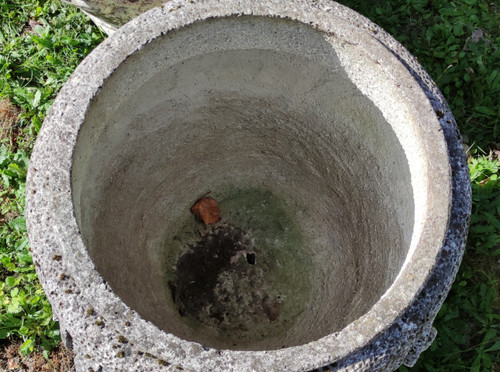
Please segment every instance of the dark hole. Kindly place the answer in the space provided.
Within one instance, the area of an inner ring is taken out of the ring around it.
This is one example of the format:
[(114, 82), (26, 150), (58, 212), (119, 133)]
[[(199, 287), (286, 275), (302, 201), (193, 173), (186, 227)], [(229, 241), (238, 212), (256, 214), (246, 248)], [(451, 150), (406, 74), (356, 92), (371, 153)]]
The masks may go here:
[(73, 348), (73, 341), (72, 337), (68, 331), (66, 331), (65, 336), (65, 345), (67, 349), (72, 350)]
[(256, 262), (256, 254), (254, 253), (247, 253), (246, 256), (247, 262), (252, 265), (254, 265)]

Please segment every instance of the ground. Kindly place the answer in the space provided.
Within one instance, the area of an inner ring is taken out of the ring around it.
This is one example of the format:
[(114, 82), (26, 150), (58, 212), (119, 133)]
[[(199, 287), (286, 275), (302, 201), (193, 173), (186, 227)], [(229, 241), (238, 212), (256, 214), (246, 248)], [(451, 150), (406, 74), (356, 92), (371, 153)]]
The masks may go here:
[(22, 341), (14, 340), (13, 341), (0, 344), (0, 371), (27, 372), (52, 371), (63, 372), (70, 372), (74, 371), (73, 356), (72, 352), (65, 348), (63, 343), (51, 351), (46, 360), (41, 349), (37, 350), (26, 357), (21, 356), (18, 350), (22, 343)]

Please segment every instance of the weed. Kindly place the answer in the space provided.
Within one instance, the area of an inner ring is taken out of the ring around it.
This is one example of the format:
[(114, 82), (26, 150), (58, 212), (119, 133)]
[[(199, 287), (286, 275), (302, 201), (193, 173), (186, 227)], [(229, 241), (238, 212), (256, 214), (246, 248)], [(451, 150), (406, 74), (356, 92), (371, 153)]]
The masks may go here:
[(51, 308), (38, 281), (28, 244), (24, 214), (25, 182), (31, 148), (45, 116), (56, 94), (77, 65), (103, 38), (102, 34), (89, 22), (88, 18), (76, 9), (62, 4), (57, 1), (14, 1), (0, 0), (0, 178), (0, 193), (2, 200), (0, 207), (0, 339), (19, 338), (23, 340), (20, 352), (28, 355), (38, 344), (49, 350), (60, 343), (58, 324), (52, 318)]

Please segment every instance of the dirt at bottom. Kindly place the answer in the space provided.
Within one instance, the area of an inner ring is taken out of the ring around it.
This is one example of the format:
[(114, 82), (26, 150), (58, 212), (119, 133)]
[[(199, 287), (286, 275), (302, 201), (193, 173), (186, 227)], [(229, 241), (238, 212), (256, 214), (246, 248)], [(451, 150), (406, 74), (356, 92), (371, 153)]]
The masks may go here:
[(178, 316), (179, 335), (189, 340), (199, 342), (205, 346), (222, 349), (255, 350), (293, 346), (297, 343), (295, 337), (310, 303), (311, 293), (312, 261), (310, 252), (314, 249), (314, 244), (298, 222), (305, 216), (301, 208), (267, 189), (258, 187), (241, 188), (229, 186), (211, 194), (220, 206), (222, 220), (214, 224), (205, 225), (194, 218), (187, 206), (186, 213), (174, 219), (175, 224), (169, 224), (169, 234), (166, 238), (165, 249), (165, 279), (168, 284), (166, 294)]
[(254, 246), (254, 242), (251, 236), (240, 229), (225, 222), (221, 222), (213, 227), (206, 228), (200, 240), (189, 246), (180, 256), (176, 266), (175, 279), (169, 282), (174, 303), (180, 315), (193, 318), (207, 326), (216, 327), (220, 332), (247, 338), (260, 335), (253, 335), (260, 327), (255, 325), (269, 324), (279, 319), (281, 310), (281, 296), (266, 285), (265, 278), (269, 268), (269, 260), (265, 253)]

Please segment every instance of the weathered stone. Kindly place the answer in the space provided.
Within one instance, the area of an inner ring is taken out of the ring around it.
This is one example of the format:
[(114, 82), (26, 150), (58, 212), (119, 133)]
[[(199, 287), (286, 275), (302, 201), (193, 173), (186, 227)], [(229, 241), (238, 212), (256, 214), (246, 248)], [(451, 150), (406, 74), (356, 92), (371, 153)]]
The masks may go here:
[[(30, 241), (39, 276), (61, 327), (63, 338), (75, 350), (77, 371), (171, 370), (208, 371), (307, 371), (326, 366), (331, 370), (392, 370), (404, 363), (411, 366), (436, 335), (432, 323), (454, 278), (463, 253), (470, 209), (470, 187), (465, 156), (454, 119), (440, 92), (412, 56), (390, 36), (360, 15), (329, 0), (284, 2), (280, 0), (204, 1), (173, 1), (139, 16), (112, 35), (84, 60), (58, 95), (37, 139), (28, 174), (26, 210)], [(220, 204), (221, 221), (205, 226), (189, 212), (194, 202), (208, 193)], [(209, 268), (213, 273), (186, 273)]]
[(113, 34), (118, 28), (139, 15), (155, 7), (160, 7), (169, 0), (123, 0), (119, 1), (115, 0), (62, 0), (65, 2), (79, 8), (90, 17), (93, 22), (109, 35)]

